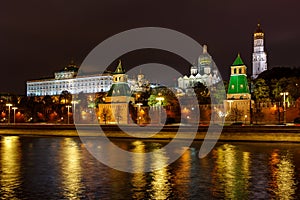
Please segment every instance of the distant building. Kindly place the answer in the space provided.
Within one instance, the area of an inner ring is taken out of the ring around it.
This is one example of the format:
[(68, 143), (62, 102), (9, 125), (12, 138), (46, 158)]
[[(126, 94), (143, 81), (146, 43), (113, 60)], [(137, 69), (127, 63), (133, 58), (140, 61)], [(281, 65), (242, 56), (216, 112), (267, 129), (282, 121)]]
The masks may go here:
[(121, 61), (119, 61), (119, 63), (112, 77), (113, 83), (111, 87), (107, 93), (107, 95), (104, 102), (99, 104), (98, 103), (99, 113), (99, 123), (111, 123), (126, 124), (128, 123), (129, 109), (128, 105), (130, 100), (132, 99), (131, 95), (131, 91), (130, 87), (128, 83), (128, 77), (125, 73), (125, 71), (122, 66)]
[(237, 58), (236, 58), (231, 67), (231, 72), (227, 95), (227, 100), (224, 101), (224, 107), (226, 112), (227, 118), (227, 120), (232, 121), (236, 121), (249, 122), (250, 118), (250, 103), (252, 103), (251, 98), (251, 96), (247, 79), (247, 75), (246, 72), (247, 68), (245, 64), (243, 62), (239, 54), (238, 54)]
[(253, 79), (257, 78), (259, 74), (266, 70), (267, 70), (267, 55), (265, 51), (264, 50), (264, 32), (263, 32), (260, 24), (258, 24), (257, 27), (256, 31), (254, 33), (254, 41), (252, 61), (252, 77)]
[(217, 83), (221, 80), (221, 78), (218, 72), (217, 68), (214, 63), (211, 56), (208, 54), (207, 47), (205, 44), (203, 47), (203, 52), (199, 57), (196, 65), (191, 66), (190, 70), (190, 74), (188, 77), (187, 75), (178, 78), (178, 87), (185, 90), (194, 87), (198, 82), (202, 83), (207, 86), (210, 86)]
[(140, 92), (145, 92), (149, 90), (151, 84), (150, 84), (148, 80), (146, 80), (144, 74), (143, 75), (141, 71), (140, 72), (137, 76), (137, 79), (133, 78), (132, 79), (128, 79), (128, 83), (130, 87), (131, 91)]
[(110, 88), (112, 84), (112, 76), (109, 74), (101, 74), (82, 76), (77, 76), (78, 68), (72, 61), (69, 65), (62, 70), (54, 73), (54, 78), (27, 81), (27, 96), (35, 96), (56, 95), (60, 95), (62, 91), (68, 91), (72, 94), (77, 94), (81, 92), (86, 93), (107, 92)]

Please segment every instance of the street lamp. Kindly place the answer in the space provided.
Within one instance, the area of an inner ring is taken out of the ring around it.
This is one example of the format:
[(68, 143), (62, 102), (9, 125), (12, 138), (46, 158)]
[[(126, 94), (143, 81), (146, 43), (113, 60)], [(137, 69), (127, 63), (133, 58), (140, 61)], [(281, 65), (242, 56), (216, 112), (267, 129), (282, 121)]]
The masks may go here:
[(141, 117), (140, 114), (140, 109), (143, 104), (142, 103), (138, 103), (136, 104), (138, 107), (137, 119), (138, 117), (137, 122), (137, 123), (139, 126)]
[(12, 107), (12, 108), (14, 111), (14, 125), (15, 123), (15, 112), (17, 108), (18, 110), (18, 107)]
[(285, 103), (286, 99), (286, 96), (290, 93), (286, 92), (281, 93), (279, 94), (284, 97), (284, 103), (283, 101), (284, 107), (284, 123), (286, 123), (286, 101)]
[(13, 106), (12, 104), (8, 103), (5, 105), (9, 107), (8, 123), (10, 123), (10, 107)]
[(69, 110), (72, 106), (69, 105), (65, 106), (67, 107), (67, 124), (69, 124)]
[(159, 125), (161, 122), (161, 110), (162, 102), (164, 99), (164, 97), (159, 97), (161, 96), (155, 98), (157, 99), (155, 100), (159, 101), (160, 104), (159, 109)]
[(76, 104), (78, 104), (78, 101), (71, 101), (71, 104), (73, 104), (73, 109), (74, 107), (73, 113), (73, 117), (75, 123), (76, 121), (75, 115), (76, 113)]

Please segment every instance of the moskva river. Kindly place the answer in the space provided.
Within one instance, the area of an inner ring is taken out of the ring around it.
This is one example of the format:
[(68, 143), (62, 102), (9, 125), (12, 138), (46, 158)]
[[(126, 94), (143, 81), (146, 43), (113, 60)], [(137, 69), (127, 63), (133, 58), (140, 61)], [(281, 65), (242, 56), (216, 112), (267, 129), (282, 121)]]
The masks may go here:
[[(194, 142), (178, 160), (164, 168), (146, 173), (129, 173), (116, 170), (104, 165), (91, 155), (79, 138), (73, 137), (43, 137), (21, 136), (0, 136), (0, 199), (134, 199), (300, 199), (300, 190), (299, 186), (300, 176), (300, 144), (284, 143), (238, 143), (234, 142), (218, 143), (212, 151), (203, 160), (197, 157), (202, 142)], [(167, 142), (144, 140), (112, 140), (115, 144), (130, 151), (150, 151), (164, 146)], [(151, 161), (154, 166), (158, 162), (167, 162), (166, 154), (161, 154)], [(143, 166), (143, 160), (136, 159), (130, 162), (135, 166)], [(118, 159), (117, 155), (111, 155), (112, 159)]]

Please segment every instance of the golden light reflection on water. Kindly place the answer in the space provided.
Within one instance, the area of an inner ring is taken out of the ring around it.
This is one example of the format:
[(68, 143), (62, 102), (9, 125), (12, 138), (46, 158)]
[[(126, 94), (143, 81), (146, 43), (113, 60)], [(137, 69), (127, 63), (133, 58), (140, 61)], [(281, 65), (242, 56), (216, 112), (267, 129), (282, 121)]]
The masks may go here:
[(279, 152), (280, 151), (276, 150), (272, 152), (270, 161), (272, 178), (271, 186), (275, 195), (277, 199), (294, 199), (294, 196), (296, 192), (295, 171), (295, 167), (292, 162), (292, 158), (291, 154), (287, 153), (288, 154), (279, 156)]
[[(134, 173), (131, 182), (133, 187), (132, 189), (133, 195), (133, 199), (144, 199), (145, 197), (145, 188), (147, 184), (145, 174), (146, 173)], [(133, 147), (132, 152), (136, 153), (140, 153), (139, 156), (134, 156), (132, 161), (133, 169), (135, 169), (137, 171), (141, 171), (144, 169), (145, 159), (145, 149), (145, 144), (141, 141), (135, 141), (131, 144), (135, 147)]]
[(80, 163), (81, 161), (79, 149), (79, 146), (73, 139), (69, 138), (65, 138), (62, 143), (63, 150), (61, 153), (61, 157), (62, 163), (61, 161), (62, 179), (62, 186), (64, 190), (64, 194), (65, 198), (70, 199), (78, 199), (81, 193), (82, 185), (81, 179), (82, 177), (82, 169)]
[(0, 182), (1, 190), (0, 188), (1, 194), (1, 198), (6, 199), (17, 199), (15, 191), (20, 185), (21, 184), (20, 179), (20, 162), (21, 158), (20, 147), (19, 137), (17, 136), (6, 136), (1, 139), (1, 169)]
[(251, 164), (250, 161), (250, 153), (238, 151), (236, 147), (228, 144), (224, 144), (213, 151), (213, 155), (215, 159), (215, 166), (212, 174), (213, 180), (213, 193), (217, 196), (221, 195), (229, 199), (240, 199), (247, 198), (248, 196), (249, 179), (251, 174), (249, 168)]
[[(170, 193), (172, 188), (171, 187), (170, 181), (171, 175), (167, 167), (165, 167), (158, 170), (151, 172), (152, 179), (151, 186), (151, 199), (168, 199)], [(154, 151), (152, 159), (151, 157), (152, 168), (158, 168), (158, 167), (166, 164), (168, 160), (168, 157), (167, 157), (165, 152), (161, 151)]]
[(185, 194), (189, 189), (190, 180), (191, 172), (191, 152), (190, 148), (189, 150), (184, 149), (186, 150), (178, 160), (179, 166), (174, 172), (174, 181), (175, 185), (174, 186), (180, 195), (181, 194)]

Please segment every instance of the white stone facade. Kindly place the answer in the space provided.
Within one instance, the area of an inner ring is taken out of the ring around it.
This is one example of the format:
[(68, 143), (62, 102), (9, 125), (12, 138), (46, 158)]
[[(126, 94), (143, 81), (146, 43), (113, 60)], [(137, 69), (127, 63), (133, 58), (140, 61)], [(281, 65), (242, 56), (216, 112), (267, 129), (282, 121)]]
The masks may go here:
[(190, 73), (191, 73), (188, 77), (187, 75), (178, 78), (178, 87), (185, 90), (189, 88), (190, 88), (194, 87), (197, 82), (199, 82), (209, 87), (209, 86), (213, 85), (217, 83), (221, 80), (221, 78), (211, 57), (208, 53), (207, 51), (207, 47), (205, 44), (203, 47), (203, 53), (199, 56), (198, 61), (197, 67), (195, 66), (191, 66)]
[(81, 92), (86, 93), (107, 92), (110, 88), (112, 84), (112, 76), (107, 74), (108, 75), (101, 75), (85, 76), (73, 78), (63, 79), (51, 79), (37, 80), (27, 81), (27, 96), (35, 96), (56, 95), (60, 95), (62, 91), (66, 90), (72, 94), (77, 94)]
[(266, 70), (267, 70), (267, 55), (265, 51), (264, 50), (264, 33), (261, 28), (260, 24), (258, 24), (257, 29), (254, 34), (254, 38), (252, 60), (252, 69), (253, 67), (252, 73), (252, 77), (253, 79), (257, 78), (259, 74)]

